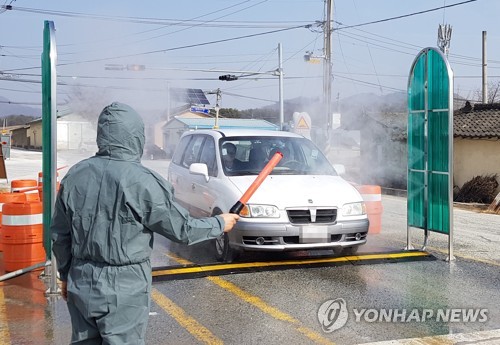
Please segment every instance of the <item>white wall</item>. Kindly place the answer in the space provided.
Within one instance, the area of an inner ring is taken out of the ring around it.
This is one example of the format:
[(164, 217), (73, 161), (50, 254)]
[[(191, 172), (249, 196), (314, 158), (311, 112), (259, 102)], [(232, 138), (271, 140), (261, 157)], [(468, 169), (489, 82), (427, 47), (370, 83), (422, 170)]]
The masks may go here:
[[(468, 139), (454, 138), (454, 185), (462, 187), (464, 183), (472, 179), (473, 177), (483, 175), (498, 174), (497, 180), (500, 184), (500, 140), (474, 139)], [(499, 193), (500, 187), (497, 191)]]

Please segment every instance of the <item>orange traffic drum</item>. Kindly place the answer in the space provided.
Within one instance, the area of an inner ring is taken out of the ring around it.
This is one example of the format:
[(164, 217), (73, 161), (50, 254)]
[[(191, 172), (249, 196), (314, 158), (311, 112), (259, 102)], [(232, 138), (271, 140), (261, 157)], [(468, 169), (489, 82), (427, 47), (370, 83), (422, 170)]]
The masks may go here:
[(369, 219), (369, 234), (377, 234), (381, 232), (382, 222), (382, 217), (383, 209), (382, 202), (381, 187), (377, 185), (360, 185), (356, 187), (360, 193), (365, 203), (367, 215)]
[(26, 201), (39, 201), (38, 184), (37, 180), (31, 179), (20, 179), (18, 180), (11, 180), (11, 191), (14, 193), (22, 193), (26, 194)]
[(13, 193), (7, 192), (9, 193), (0, 193), (0, 252), (4, 251), (3, 250), (3, 246), (1, 238), (2, 236), (2, 230), (1, 226), (2, 222), (2, 210), (3, 206), (5, 203), (16, 202), (25, 202), (26, 200), (26, 195), (23, 193)]
[(4, 204), (2, 210), (2, 235), (1, 240), (3, 244), (4, 254), (4, 263), (6, 271), (13, 271), (31, 266), (35, 264), (43, 262), (46, 258), (45, 251), (43, 245), (43, 215), (41, 202), (14, 202)]

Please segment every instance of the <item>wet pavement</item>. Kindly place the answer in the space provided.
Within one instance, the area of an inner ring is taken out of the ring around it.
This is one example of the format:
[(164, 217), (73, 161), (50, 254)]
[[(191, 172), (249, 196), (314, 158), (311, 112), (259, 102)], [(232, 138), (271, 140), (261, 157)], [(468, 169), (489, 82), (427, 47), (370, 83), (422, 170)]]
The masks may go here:
[[(459, 258), (451, 264), (437, 258), (425, 261), (364, 264), (356, 264), (355, 260), (347, 265), (252, 272), (192, 279), (161, 281), (153, 283), (153, 300), (147, 334), (147, 344), (185, 344), (208, 343), (246, 344), (275, 343), (301, 344), (314, 343), (355, 344), (386, 340), (500, 329), (500, 309), (497, 302), (500, 298), (498, 284), (500, 277), (498, 267)], [(33, 272), (2, 283), (0, 299), (1, 344), (67, 344), (70, 334), (69, 316), (64, 303), (60, 298), (45, 298), (46, 282), (38, 276), (42, 272)], [(461, 308), (487, 309), (487, 322), (437, 322), (431, 319), (424, 322), (374, 322), (370, 319), (356, 320), (354, 309), (385, 310), (389, 309), (404, 310), (444, 310)], [(318, 320), (318, 309), (324, 301), (341, 298), (345, 300), (350, 316), (345, 326), (331, 333), (324, 333)], [(187, 263), (175, 254), (168, 258), (177, 265)], [(162, 246), (158, 246), (154, 255), (171, 255)]]
[[(418, 344), (500, 344), (500, 288), (500, 254), (497, 249), (500, 241), (500, 216), (455, 209), (455, 262), (446, 262), (447, 237), (443, 235), (431, 233), (425, 260), (368, 260), (370, 253), (400, 253), (406, 242), (406, 199), (383, 195), (384, 209), (381, 234), (369, 234), (368, 242), (358, 253), (359, 257), (350, 257), (346, 263), (335, 265), (306, 265), (309, 260), (323, 258), (342, 259), (327, 251), (257, 254), (248, 253), (239, 258), (237, 263), (299, 261), (305, 264), (293, 268), (268, 270), (263, 268), (219, 275), (155, 281), (153, 285), (152, 304), (147, 333), (146, 344), (260, 344), (264, 343), (291, 344), (358, 344), (399, 339), (418, 338)], [(0, 283), (0, 344), (69, 344), (71, 327), (65, 303), (60, 297), (45, 297), (49, 279), (40, 275), (44, 271), (34, 271)], [(154, 267), (185, 267), (194, 265), (201, 267), (214, 265), (213, 249), (209, 242), (189, 247), (176, 244), (156, 235), (152, 262)], [(330, 332), (324, 332), (318, 316), (320, 308), (327, 300), (344, 300), (347, 313), (344, 325)], [(431, 317), (424, 320), (420, 317), (424, 311), (462, 314), (469, 309), (473, 312), (484, 312), (487, 320), (465, 322), (459, 317), (445, 321)], [(143, 161), (145, 165), (150, 166), (162, 174), (166, 173), (166, 161)], [(381, 312), (406, 312), (403, 318), (379, 319)], [(418, 248), (423, 243), (421, 230), (412, 230), (413, 244)], [(0, 253), (0, 275), (4, 273), (3, 253)], [(447, 338), (420, 338), (447, 334)], [(410, 312), (416, 313), (409, 319)]]

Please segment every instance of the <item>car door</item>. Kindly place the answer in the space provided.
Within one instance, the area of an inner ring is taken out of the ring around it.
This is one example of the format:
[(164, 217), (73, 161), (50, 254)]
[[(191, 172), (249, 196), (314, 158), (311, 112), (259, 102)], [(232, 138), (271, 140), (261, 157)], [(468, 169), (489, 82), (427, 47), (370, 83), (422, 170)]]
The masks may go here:
[(213, 137), (206, 135), (204, 138), (197, 163), (203, 163), (207, 165), (209, 177), (209, 181), (207, 182), (204, 176), (191, 174), (191, 189), (190, 191), (191, 195), (189, 199), (191, 203), (190, 211), (193, 216), (200, 217), (212, 216), (212, 204), (213, 206), (215, 201), (214, 199), (215, 195), (213, 191), (211, 191), (211, 187), (217, 175), (216, 150), (215, 145), (215, 141)]
[(191, 164), (198, 161), (201, 145), (205, 137), (198, 135), (190, 135), (182, 138), (180, 143), (177, 148), (171, 163), (171, 166), (169, 170), (169, 179), (175, 190), (175, 195), (174, 193), (175, 200), (185, 207), (190, 210), (193, 204), (192, 181), (194, 175), (189, 173), (189, 168)]

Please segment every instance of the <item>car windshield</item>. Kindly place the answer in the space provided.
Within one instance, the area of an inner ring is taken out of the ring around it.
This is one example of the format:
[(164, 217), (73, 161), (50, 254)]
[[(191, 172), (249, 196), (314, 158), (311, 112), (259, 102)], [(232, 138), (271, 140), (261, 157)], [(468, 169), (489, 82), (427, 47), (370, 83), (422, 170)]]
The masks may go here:
[(276, 152), (281, 152), (283, 157), (278, 164), (272, 171), (271, 175), (338, 175), (332, 166), (323, 154), (311, 141), (305, 138), (285, 137), (226, 137), (221, 139), (219, 143), (220, 155), (224, 173), (228, 176), (257, 175), (269, 161)]

